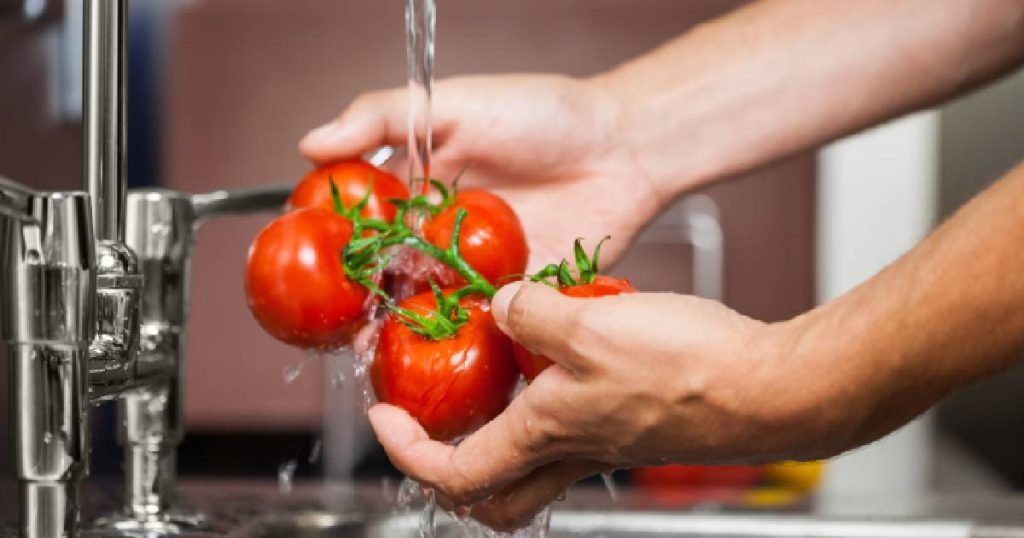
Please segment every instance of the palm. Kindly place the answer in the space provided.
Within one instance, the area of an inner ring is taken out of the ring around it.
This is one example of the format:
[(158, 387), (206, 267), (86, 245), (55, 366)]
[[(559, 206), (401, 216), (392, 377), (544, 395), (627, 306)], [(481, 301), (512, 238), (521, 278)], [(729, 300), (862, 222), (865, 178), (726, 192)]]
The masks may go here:
[(438, 177), (449, 177), (464, 165), (469, 165), (461, 186), (492, 189), (511, 203), (521, 218), (531, 249), (530, 266), (532, 270), (570, 255), (573, 240), (581, 236), (591, 245), (607, 235), (613, 236), (605, 251), (608, 262), (615, 259), (657, 207), (650, 183), (629, 152), (615, 146), (612, 121), (599, 94), (580, 92), (576, 82), (556, 77), (499, 78), (450, 80), (438, 85), (435, 109), (436, 147), (433, 165)]

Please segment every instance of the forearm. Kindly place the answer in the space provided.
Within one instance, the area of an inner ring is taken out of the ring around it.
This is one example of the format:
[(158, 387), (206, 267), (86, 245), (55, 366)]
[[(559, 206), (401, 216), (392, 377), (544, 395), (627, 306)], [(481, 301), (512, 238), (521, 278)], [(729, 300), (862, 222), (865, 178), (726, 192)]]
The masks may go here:
[(1024, 247), (1024, 164), (964, 207), (920, 245), (867, 282), (834, 301), (779, 327), (790, 335), (799, 335), (787, 352), (788, 358), (823, 380), (820, 388), (805, 395), (827, 414), (822, 419), (847, 422), (849, 439), (836, 439), (842, 450), (877, 438), (926, 409), (947, 394), (974, 381), (1003, 370), (1024, 358)]
[(932, 0), (778, 0), (761, 2), (704, 25), (642, 57), (594, 79), (621, 103), (621, 132), (638, 160), (667, 196), (737, 172), (750, 169), (815, 146), (899, 114), (930, 105), (1005, 72), (1024, 58), (1024, 3), (1012, 0), (949, 0), (938, 5)]

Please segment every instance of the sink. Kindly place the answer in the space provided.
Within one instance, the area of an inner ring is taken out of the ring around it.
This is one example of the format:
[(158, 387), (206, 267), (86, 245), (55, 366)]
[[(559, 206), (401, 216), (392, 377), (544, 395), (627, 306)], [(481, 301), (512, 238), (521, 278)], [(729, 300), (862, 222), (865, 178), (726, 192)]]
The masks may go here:
[[(553, 513), (549, 538), (583, 536), (613, 538), (678, 537), (697, 538), (931, 538), (1020, 537), (1024, 534), (976, 534), (971, 523), (954, 521), (881, 521), (825, 520), (806, 517), (674, 514), (651, 512), (604, 512), (564, 511)], [(418, 538), (419, 514), (413, 513), (387, 516), (369, 520), (356, 517), (318, 513), (306, 513), (283, 517), (273, 517), (254, 526), (249, 535), (260, 538)], [(458, 538), (464, 536), (452, 519), (438, 515), (438, 538)]]
[[(576, 487), (553, 511), (549, 537), (644, 538), (648, 537), (725, 538), (1024, 538), (1024, 496), (1007, 493), (990, 494), (962, 492), (905, 496), (876, 495), (826, 499), (805, 496), (783, 504), (750, 503), (732, 495), (657, 497), (631, 488), (622, 488), (614, 501), (603, 488)], [(204, 528), (180, 534), (175, 538), (218, 538), (226, 536), (260, 538), (418, 538), (419, 511), (394, 513), (395, 487), (387, 483), (297, 483), (285, 494), (271, 481), (243, 481), (235, 482), (183, 481), (180, 489), (182, 504), (206, 514), (208, 523)], [(120, 506), (116, 483), (106, 487), (90, 483), (84, 494), (83, 520), (87, 525)], [(438, 538), (463, 538), (461, 526), (443, 513), (437, 513)], [(88, 538), (121, 537), (125, 535), (93, 526), (81, 534)], [(0, 494), (0, 513), (16, 506)], [(0, 537), (5, 535), (0, 524)]]

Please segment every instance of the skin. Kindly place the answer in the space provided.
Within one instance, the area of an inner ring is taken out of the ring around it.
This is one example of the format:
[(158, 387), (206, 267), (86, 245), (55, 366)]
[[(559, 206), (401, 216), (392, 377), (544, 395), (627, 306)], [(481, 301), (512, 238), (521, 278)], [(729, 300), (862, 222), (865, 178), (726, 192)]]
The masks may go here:
[[(571, 299), (541, 285), (515, 283), (500, 290), (491, 307), (499, 327), (517, 341), (557, 362), (515, 398), (506, 411), (455, 447), (433, 442), (405, 412), (385, 404), (371, 409), (369, 418), (392, 461), (410, 476), (437, 489), (451, 505), (473, 505), (473, 516), (500, 529), (518, 526), (580, 478), (605, 469), (663, 463), (750, 462), (828, 457), (881, 437), (959, 387), (1011, 367), (1024, 344), (1024, 280), (1012, 269), (1024, 265), (1024, 167), (1017, 168), (958, 212), (917, 247), (870, 280), (840, 298), (789, 321), (767, 325), (697, 297), (641, 293), (591, 299)], [(535, 75), (457, 78), (437, 84), (434, 116), (439, 130), (435, 164), (443, 176), (472, 161), (467, 183), (495, 189), (517, 209), (528, 235), (534, 268), (567, 256), (574, 237), (614, 236), (605, 253), (611, 262), (656, 212), (683, 192), (815, 147), (878, 122), (946, 100), (1012, 69), (1024, 60), (1024, 3), (1013, 0), (948, 0), (937, 10), (931, 0), (783, 0), (759, 2), (702, 26), (629, 63), (587, 80)], [(314, 161), (354, 155), (380, 144), (404, 142), (406, 97), (400, 89), (360, 96), (338, 119), (308, 134), (300, 149)]]

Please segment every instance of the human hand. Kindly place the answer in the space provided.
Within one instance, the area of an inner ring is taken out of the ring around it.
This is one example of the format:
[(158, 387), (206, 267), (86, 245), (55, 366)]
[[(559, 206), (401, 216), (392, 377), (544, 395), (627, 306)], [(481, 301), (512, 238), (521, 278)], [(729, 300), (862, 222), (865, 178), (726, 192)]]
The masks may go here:
[[(642, 226), (672, 197), (650, 180), (620, 136), (619, 102), (595, 83), (552, 75), (509, 75), (481, 77), (460, 77), (439, 82), (434, 88), (432, 177), (451, 179), (465, 164), (470, 166), (460, 183), (463, 188), (486, 188), (499, 194), (514, 207), (522, 221), (531, 250), (530, 270), (570, 257), (573, 238), (613, 236), (604, 251), (607, 262), (615, 261)], [(408, 91), (402, 88), (364, 94), (356, 99), (338, 118), (308, 134), (300, 143), (301, 152), (317, 163), (358, 156), (380, 145), (404, 145), (407, 135)]]
[[(580, 478), (608, 469), (675, 462), (735, 462), (810, 459), (837, 451), (844, 440), (828, 407), (838, 396), (824, 366), (790, 359), (789, 348), (795, 345), (788, 332), (737, 314), (719, 303), (690, 296), (644, 293), (585, 299), (569, 298), (541, 284), (517, 283), (504, 287), (495, 298), (492, 309), (500, 328), (532, 351), (542, 353), (556, 361), (521, 392), (504, 412), (455, 447), (432, 441), (418, 424), (401, 409), (381, 403), (370, 410), (371, 423), (393, 463), (411, 477), (438, 490), (453, 506), (473, 506), (473, 515), (489, 525), (504, 529), (518, 527)], [(847, 417), (857, 417), (856, 410), (846, 406)]]

